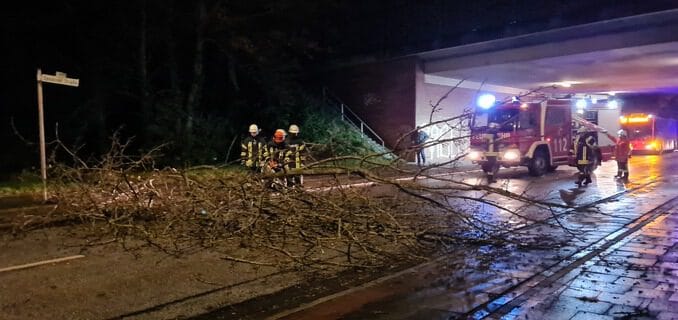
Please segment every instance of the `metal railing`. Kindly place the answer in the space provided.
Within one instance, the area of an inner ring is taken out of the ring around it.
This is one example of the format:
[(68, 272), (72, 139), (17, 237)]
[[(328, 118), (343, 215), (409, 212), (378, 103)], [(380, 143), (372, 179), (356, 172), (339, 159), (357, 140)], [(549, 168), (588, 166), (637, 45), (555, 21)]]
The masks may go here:
[(331, 105), (337, 109), (340, 112), (342, 120), (348, 123), (356, 128), (360, 131), (362, 135), (367, 137), (373, 140), (377, 143), (384, 147), (385, 147), (385, 143), (383, 139), (366, 123), (354, 112), (344, 103), (338, 98), (331, 93), (326, 87), (323, 87), (323, 98), (327, 104)]

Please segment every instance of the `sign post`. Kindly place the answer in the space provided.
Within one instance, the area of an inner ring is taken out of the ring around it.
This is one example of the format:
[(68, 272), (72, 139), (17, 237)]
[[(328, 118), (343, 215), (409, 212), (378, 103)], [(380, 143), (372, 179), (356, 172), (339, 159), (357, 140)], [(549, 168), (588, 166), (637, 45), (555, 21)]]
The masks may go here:
[(43, 198), (45, 202), (47, 199), (47, 187), (46, 182), (47, 178), (46, 169), (46, 151), (45, 140), (43, 96), (42, 83), (43, 82), (58, 84), (76, 87), (79, 87), (79, 79), (67, 78), (65, 73), (57, 72), (53, 75), (42, 74), (41, 69), (37, 69), (37, 88), (38, 102), (39, 124), (39, 140), (40, 146), (41, 168), (41, 176), (43, 184)]

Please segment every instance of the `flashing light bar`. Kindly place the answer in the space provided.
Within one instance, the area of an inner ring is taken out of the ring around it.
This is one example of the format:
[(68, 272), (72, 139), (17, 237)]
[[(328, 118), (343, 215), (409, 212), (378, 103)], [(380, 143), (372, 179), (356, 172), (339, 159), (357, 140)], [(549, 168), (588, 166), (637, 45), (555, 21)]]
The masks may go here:
[(622, 116), (620, 118), (620, 123), (624, 124), (635, 123), (645, 123), (649, 122), (652, 117), (651, 115), (647, 116), (628, 116), (630, 117)]

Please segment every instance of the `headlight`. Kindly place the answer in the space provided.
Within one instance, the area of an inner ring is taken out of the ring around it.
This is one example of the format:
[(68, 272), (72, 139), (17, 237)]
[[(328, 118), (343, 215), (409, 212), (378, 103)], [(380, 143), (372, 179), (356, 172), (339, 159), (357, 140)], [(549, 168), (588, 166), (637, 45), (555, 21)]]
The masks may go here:
[(480, 159), (481, 157), (481, 152), (477, 151), (470, 151), (468, 155), (468, 158), (471, 160), (475, 161)]
[(507, 150), (503, 155), (503, 159), (509, 161), (516, 161), (520, 159), (520, 152), (517, 150)]
[(658, 148), (658, 143), (655, 141), (653, 141), (649, 143), (645, 146), (645, 149), (650, 150), (657, 150)]

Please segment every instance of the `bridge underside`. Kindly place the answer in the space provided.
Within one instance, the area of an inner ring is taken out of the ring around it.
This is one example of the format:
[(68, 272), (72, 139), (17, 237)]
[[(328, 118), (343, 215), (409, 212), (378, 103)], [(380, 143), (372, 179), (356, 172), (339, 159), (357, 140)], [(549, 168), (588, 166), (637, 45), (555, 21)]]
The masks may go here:
[(553, 91), (565, 93), (648, 92), (678, 92), (678, 19), (678, 9), (606, 21), (509, 38), (422, 53), (417, 55), (423, 62), (424, 74), (454, 79), (461, 79), (523, 89), (533, 89), (569, 81), (571, 87), (558, 86)]
[[(419, 60), (416, 95), (416, 124), (423, 124), (455, 116), (473, 107), (475, 97), (480, 91), (493, 93), (500, 99), (538, 89), (545, 94), (569, 94), (607, 98), (612, 93), (678, 93), (678, 13), (678, 9), (606, 21), (456, 47), (421, 53), (416, 55)], [(446, 162), (467, 151), (467, 143), (463, 139), (455, 144), (440, 144), (427, 149), (426, 153), (431, 162)], [(430, 135), (442, 139), (467, 136), (468, 132), (448, 124), (438, 124), (429, 128)], [(450, 92), (451, 87), (460, 86)]]
[[(454, 117), (472, 108), (479, 92), (491, 92), (501, 99), (541, 88), (543, 93), (587, 95), (607, 98), (610, 93), (670, 92), (678, 94), (678, 9), (610, 20), (513, 37), (419, 53), (386, 61), (380, 61), (349, 66), (329, 72), (323, 80), (338, 97), (381, 136), (389, 149), (401, 150), (409, 144), (409, 138), (400, 139), (416, 126)], [(455, 140), (439, 144), (425, 151), (430, 162), (446, 162), (467, 151), (466, 139), (460, 138), (469, 135), (463, 124), (448, 122), (432, 126), (428, 129), (430, 137)], [(409, 160), (415, 159), (410, 153)]]

